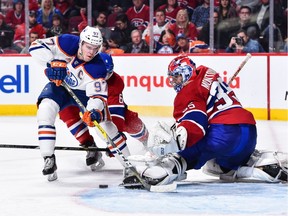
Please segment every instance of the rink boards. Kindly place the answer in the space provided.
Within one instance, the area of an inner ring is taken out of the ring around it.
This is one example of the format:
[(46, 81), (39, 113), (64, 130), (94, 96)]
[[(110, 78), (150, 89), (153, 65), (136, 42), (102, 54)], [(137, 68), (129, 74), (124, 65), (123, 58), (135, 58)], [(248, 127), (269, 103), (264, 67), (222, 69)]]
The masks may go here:
[[(287, 101), (288, 95), (288, 81), (287, 77), (288, 61), (287, 55), (259, 54), (254, 54), (241, 71), (238, 76), (230, 86), (235, 92), (244, 107), (252, 111), (256, 119), (288, 120), (288, 105)], [(121, 55), (119, 56), (113, 56), (115, 68), (115, 71), (121, 75), (125, 84), (124, 99), (131, 109), (138, 111), (140, 115), (151, 116), (171, 116), (173, 101), (175, 93), (171, 87), (167, 78), (167, 66), (171, 60), (176, 55)], [(47, 81), (42, 68), (29, 56), (2, 56), (0, 58), (0, 115), (35, 115), (36, 111), (35, 103), (39, 94)], [(212, 68), (217, 71), (224, 80), (228, 81), (245, 58), (245, 55), (204, 55), (190, 55), (197, 66), (204, 65)]]

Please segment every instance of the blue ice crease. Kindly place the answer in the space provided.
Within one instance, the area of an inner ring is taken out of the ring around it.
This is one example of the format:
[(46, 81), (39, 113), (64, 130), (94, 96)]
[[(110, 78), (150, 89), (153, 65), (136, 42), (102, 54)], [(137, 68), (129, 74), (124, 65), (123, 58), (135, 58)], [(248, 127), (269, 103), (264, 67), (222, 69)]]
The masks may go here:
[(239, 215), (243, 214), (258, 215), (287, 215), (288, 209), (288, 189), (287, 184), (275, 183), (277, 184), (259, 183), (194, 183), (190, 185), (182, 185), (178, 187), (176, 192), (168, 193), (154, 193), (143, 190), (131, 190), (115, 186), (112, 186), (106, 189), (94, 189), (80, 195), (80, 201), (84, 204), (97, 209), (108, 212), (127, 213), (143, 213), (164, 214), (168, 215), (179, 214), (228, 214)]

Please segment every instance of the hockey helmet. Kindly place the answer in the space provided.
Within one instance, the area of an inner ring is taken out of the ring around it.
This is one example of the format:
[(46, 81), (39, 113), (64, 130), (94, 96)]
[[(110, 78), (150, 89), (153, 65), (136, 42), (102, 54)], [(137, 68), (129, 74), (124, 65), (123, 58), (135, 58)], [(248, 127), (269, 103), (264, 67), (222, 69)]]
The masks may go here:
[(83, 41), (89, 44), (98, 46), (99, 47), (98, 52), (95, 53), (95, 55), (99, 53), (101, 51), (102, 47), (103, 40), (102, 35), (99, 29), (94, 27), (86, 26), (82, 31), (80, 34), (80, 42), (79, 47), (81, 48)]
[[(172, 85), (174, 89), (177, 93), (186, 85), (189, 80), (194, 79), (192, 78), (196, 76), (195, 70), (194, 72), (195, 64), (186, 54), (181, 54), (179, 55), (171, 61), (168, 67), (168, 76), (170, 80), (170, 84)], [(180, 75), (182, 78), (182, 80), (177, 79)]]
[(99, 54), (104, 62), (106, 67), (107, 74), (105, 79), (107, 80), (108, 79), (112, 76), (114, 69), (114, 65), (113, 60), (110, 54), (104, 53), (105, 52), (100, 52)]

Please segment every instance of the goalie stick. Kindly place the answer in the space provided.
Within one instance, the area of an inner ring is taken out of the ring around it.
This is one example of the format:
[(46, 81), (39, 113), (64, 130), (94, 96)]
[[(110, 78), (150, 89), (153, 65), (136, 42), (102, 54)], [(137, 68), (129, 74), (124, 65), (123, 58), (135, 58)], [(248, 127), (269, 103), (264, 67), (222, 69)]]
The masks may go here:
[[(116, 151), (119, 156), (120, 156), (124, 163), (126, 168), (130, 169), (135, 176), (143, 186), (145, 189), (151, 192), (171, 192), (175, 190), (177, 186), (177, 184), (175, 183), (167, 185), (162, 185), (156, 186), (148, 184), (145, 180), (142, 179), (140, 175), (130, 161), (124, 156), (122, 152), (116, 145), (97, 121), (93, 121), (94, 124), (103, 137), (107, 144), (110, 144)], [(67, 91), (79, 106), (82, 110), (84, 112), (88, 111), (76, 95), (64, 81), (62, 85)]]
[[(83, 147), (73, 147), (59, 146), (55, 146), (54, 150), (63, 150), (80, 151), (105, 151), (105, 152), (109, 151), (108, 148), (90, 147), (85, 148)], [(27, 149), (40, 149), (39, 146), (35, 145), (26, 145), (8, 144), (0, 144), (0, 148), (10, 148)]]
[(244, 66), (252, 56), (249, 52), (248, 54), (247, 52), (246, 57), (241, 63), (238, 68), (234, 73), (233, 75), (228, 82), (228, 84), (229, 86), (236, 77), (242, 69)]

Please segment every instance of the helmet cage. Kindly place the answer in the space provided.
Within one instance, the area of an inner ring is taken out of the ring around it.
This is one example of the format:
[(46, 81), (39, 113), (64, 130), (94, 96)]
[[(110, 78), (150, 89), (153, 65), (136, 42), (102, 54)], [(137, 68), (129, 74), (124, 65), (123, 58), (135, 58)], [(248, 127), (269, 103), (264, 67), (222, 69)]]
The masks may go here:
[[(193, 63), (194, 64), (187, 64), (186, 60), (185, 62), (181, 61), (176, 63), (179, 63), (173, 66), (169, 65), (169, 69), (172, 69), (172, 71), (170, 70), (168, 71), (168, 75), (170, 79), (170, 83), (173, 87), (176, 92), (178, 93), (186, 84), (189, 81), (193, 74), (193, 66), (195, 65), (193, 61)], [(179, 74), (182, 78), (182, 80), (180, 83), (177, 79), (177, 82), (175, 82), (175, 78), (179, 76)], [(191, 63), (192, 62), (189, 58), (189, 63)]]

